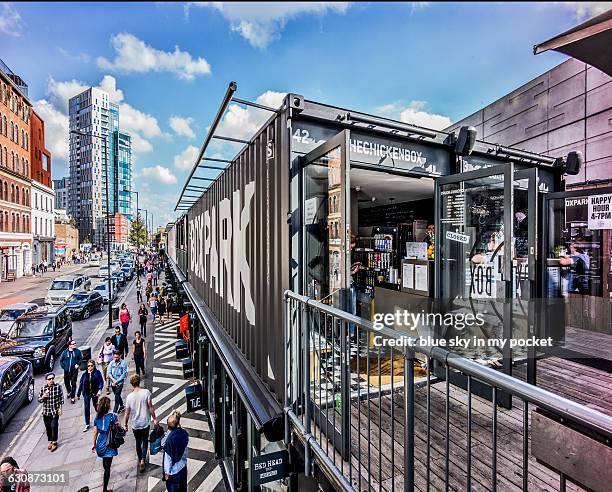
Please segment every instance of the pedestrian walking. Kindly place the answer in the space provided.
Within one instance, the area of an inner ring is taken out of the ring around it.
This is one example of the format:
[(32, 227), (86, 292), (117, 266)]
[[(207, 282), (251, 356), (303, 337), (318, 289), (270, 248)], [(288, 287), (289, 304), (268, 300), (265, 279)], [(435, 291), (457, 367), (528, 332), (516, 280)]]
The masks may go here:
[(168, 293), (166, 300), (166, 310), (168, 315), (168, 319), (171, 319), (173, 311), (174, 306), (173, 303), (173, 299), (172, 294)]
[(113, 353), (113, 360), (109, 366), (109, 378), (111, 382), (111, 386), (114, 396), (114, 413), (121, 412), (124, 410), (124, 403), (121, 394), (127, 374), (127, 365), (125, 360), (121, 359), (121, 355), (118, 350)]
[(140, 331), (135, 331), (135, 338), (133, 342), (134, 347), (133, 354), (133, 358), (135, 363), (136, 369), (136, 375), (137, 373), (139, 376), (141, 369), (143, 377), (146, 377), (145, 367), (146, 353), (146, 341), (142, 336)]
[(110, 392), (110, 383), (108, 377), (107, 370), (108, 366), (113, 359), (113, 354), (116, 348), (112, 343), (111, 337), (106, 337), (104, 342), (98, 354), (97, 361), (101, 368), (104, 380), (106, 384), (107, 388), (106, 393), (109, 394)]
[(140, 306), (138, 313), (139, 317), (139, 320), (140, 330), (143, 336), (146, 337), (146, 329), (148, 318), (148, 311), (145, 304), (143, 302)]
[(161, 294), (158, 296), (157, 307), (161, 324), (163, 325), (164, 324), (164, 320), (166, 316), (166, 303), (164, 298)]
[(58, 438), (59, 418), (62, 414), (62, 407), (64, 400), (63, 390), (59, 384), (55, 383), (55, 373), (48, 373), (46, 376), (46, 384), (40, 389), (38, 401), (42, 404), (42, 413), (48, 441), (48, 448), (52, 453), (58, 448)]
[(136, 443), (136, 450), (139, 466), (139, 470), (142, 474), (145, 470), (145, 464), (148, 448), (148, 439), (151, 419), (156, 426), (157, 420), (152, 400), (151, 392), (147, 389), (140, 387), (141, 380), (140, 375), (136, 374), (130, 377), (130, 383), (132, 387), (132, 391), (126, 398), (126, 408), (124, 416), (124, 427), (127, 432), (128, 426), (128, 420), (131, 420), (131, 425)]
[(149, 299), (149, 307), (152, 317), (153, 322), (155, 322), (157, 310), (157, 301), (155, 296), (151, 295)]
[(87, 364), (87, 370), (82, 374), (77, 394), (78, 400), (83, 394), (84, 414), (85, 425), (83, 431), (84, 432), (88, 431), (90, 427), (90, 411), (91, 403), (93, 403), (94, 411), (97, 407), (98, 399), (101, 394), (104, 387), (104, 381), (102, 373), (97, 369), (93, 360), (89, 360)]
[(166, 483), (166, 488), (168, 492), (187, 492), (187, 450), (189, 439), (189, 435), (180, 425), (181, 413), (175, 410), (167, 419), (168, 433), (162, 441), (162, 445), (164, 452), (162, 466), (162, 470)]
[(115, 326), (115, 333), (111, 340), (113, 345), (115, 346), (115, 350), (120, 352), (122, 358), (128, 355), (129, 351), (128, 343), (126, 335), (123, 334), (120, 326)]
[(69, 397), (73, 405), (75, 402), (75, 395), (77, 388), (78, 373), (81, 362), (83, 359), (82, 354), (79, 349), (76, 348), (76, 342), (72, 339), (68, 341), (68, 349), (63, 352), (60, 361), (60, 365), (64, 371), (64, 382), (66, 389), (68, 399)]
[(147, 282), (151, 284), (153, 281), (153, 275), (150, 270), (147, 274), (146, 276)]
[(127, 307), (126, 303), (122, 303), (119, 314), (119, 318), (120, 320), (123, 333), (126, 337), (128, 334), (128, 330), (129, 324), (131, 320), (131, 315)]
[(30, 488), (27, 471), (24, 469), (20, 469), (14, 458), (7, 456), (0, 461), (0, 490), (9, 492), (30, 492)]
[(102, 458), (104, 471), (103, 478), (103, 492), (113, 492), (108, 487), (112, 463), (113, 458), (118, 455), (118, 449), (109, 446), (109, 430), (112, 424), (120, 426), (119, 418), (116, 413), (110, 412), (110, 399), (106, 396), (102, 396), (99, 400), (96, 417), (94, 423), (92, 452), (96, 453), (98, 457)]
[(140, 283), (138, 282), (136, 286), (136, 288), (137, 302), (140, 303), (142, 302), (142, 291)]

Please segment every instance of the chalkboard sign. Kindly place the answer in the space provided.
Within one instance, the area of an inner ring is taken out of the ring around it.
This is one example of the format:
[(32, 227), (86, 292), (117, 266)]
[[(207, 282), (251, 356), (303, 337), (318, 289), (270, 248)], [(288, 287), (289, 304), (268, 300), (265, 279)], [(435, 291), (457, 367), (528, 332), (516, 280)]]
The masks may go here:
[(359, 210), (359, 227), (382, 226), (396, 226), (401, 223), (411, 222), (415, 219), (422, 219), (433, 223), (433, 201), (429, 199), (404, 202), (368, 208), (363, 208)]
[(251, 468), (252, 486), (256, 486), (282, 479), (288, 476), (289, 472), (289, 455), (287, 449), (275, 452), (261, 455), (253, 457), (251, 463)]

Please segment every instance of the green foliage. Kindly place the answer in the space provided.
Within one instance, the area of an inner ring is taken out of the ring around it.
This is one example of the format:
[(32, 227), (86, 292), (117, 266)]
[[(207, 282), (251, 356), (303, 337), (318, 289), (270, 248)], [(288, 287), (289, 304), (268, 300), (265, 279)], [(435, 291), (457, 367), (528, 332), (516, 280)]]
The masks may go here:
[(145, 225), (139, 216), (138, 219), (132, 222), (128, 238), (130, 245), (135, 246), (143, 246), (147, 244), (147, 233)]

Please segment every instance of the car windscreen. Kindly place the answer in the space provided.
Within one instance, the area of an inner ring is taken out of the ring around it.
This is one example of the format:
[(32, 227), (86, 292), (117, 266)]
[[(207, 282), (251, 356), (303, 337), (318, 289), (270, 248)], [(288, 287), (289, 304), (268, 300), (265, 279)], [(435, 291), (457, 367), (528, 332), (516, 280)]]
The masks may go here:
[(5, 309), (7, 310), (2, 310), (0, 316), (0, 321), (11, 321), (17, 319), (20, 315), (24, 313), (26, 311), (23, 309)]
[(105, 291), (106, 289), (106, 285), (99, 285), (95, 287), (94, 290), (99, 291)]
[(49, 318), (40, 318), (38, 319), (19, 320), (14, 324), (9, 333), (9, 338), (20, 338), (53, 335), (53, 320)]
[(72, 290), (73, 288), (73, 283), (72, 281), (62, 280), (54, 280), (50, 288), (50, 290)]
[(89, 295), (86, 293), (78, 293), (80, 294), (75, 294), (69, 299), (72, 301), (83, 301), (88, 299)]

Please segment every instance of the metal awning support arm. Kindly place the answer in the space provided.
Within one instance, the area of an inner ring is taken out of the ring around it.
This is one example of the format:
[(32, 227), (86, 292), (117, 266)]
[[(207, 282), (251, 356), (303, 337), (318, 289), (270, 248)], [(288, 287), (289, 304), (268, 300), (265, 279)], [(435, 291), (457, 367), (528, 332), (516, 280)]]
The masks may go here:
[(196, 160), (184, 185), (175, 209), (180, 204), (186, 189), (197, 168), (199, 163), (202, 159), (213, 136), (225, 112), (231, 101), (233, 96), (237, 89), (237, 84), (233, 80), (229, 85), (220, 107), (217, 112)]

